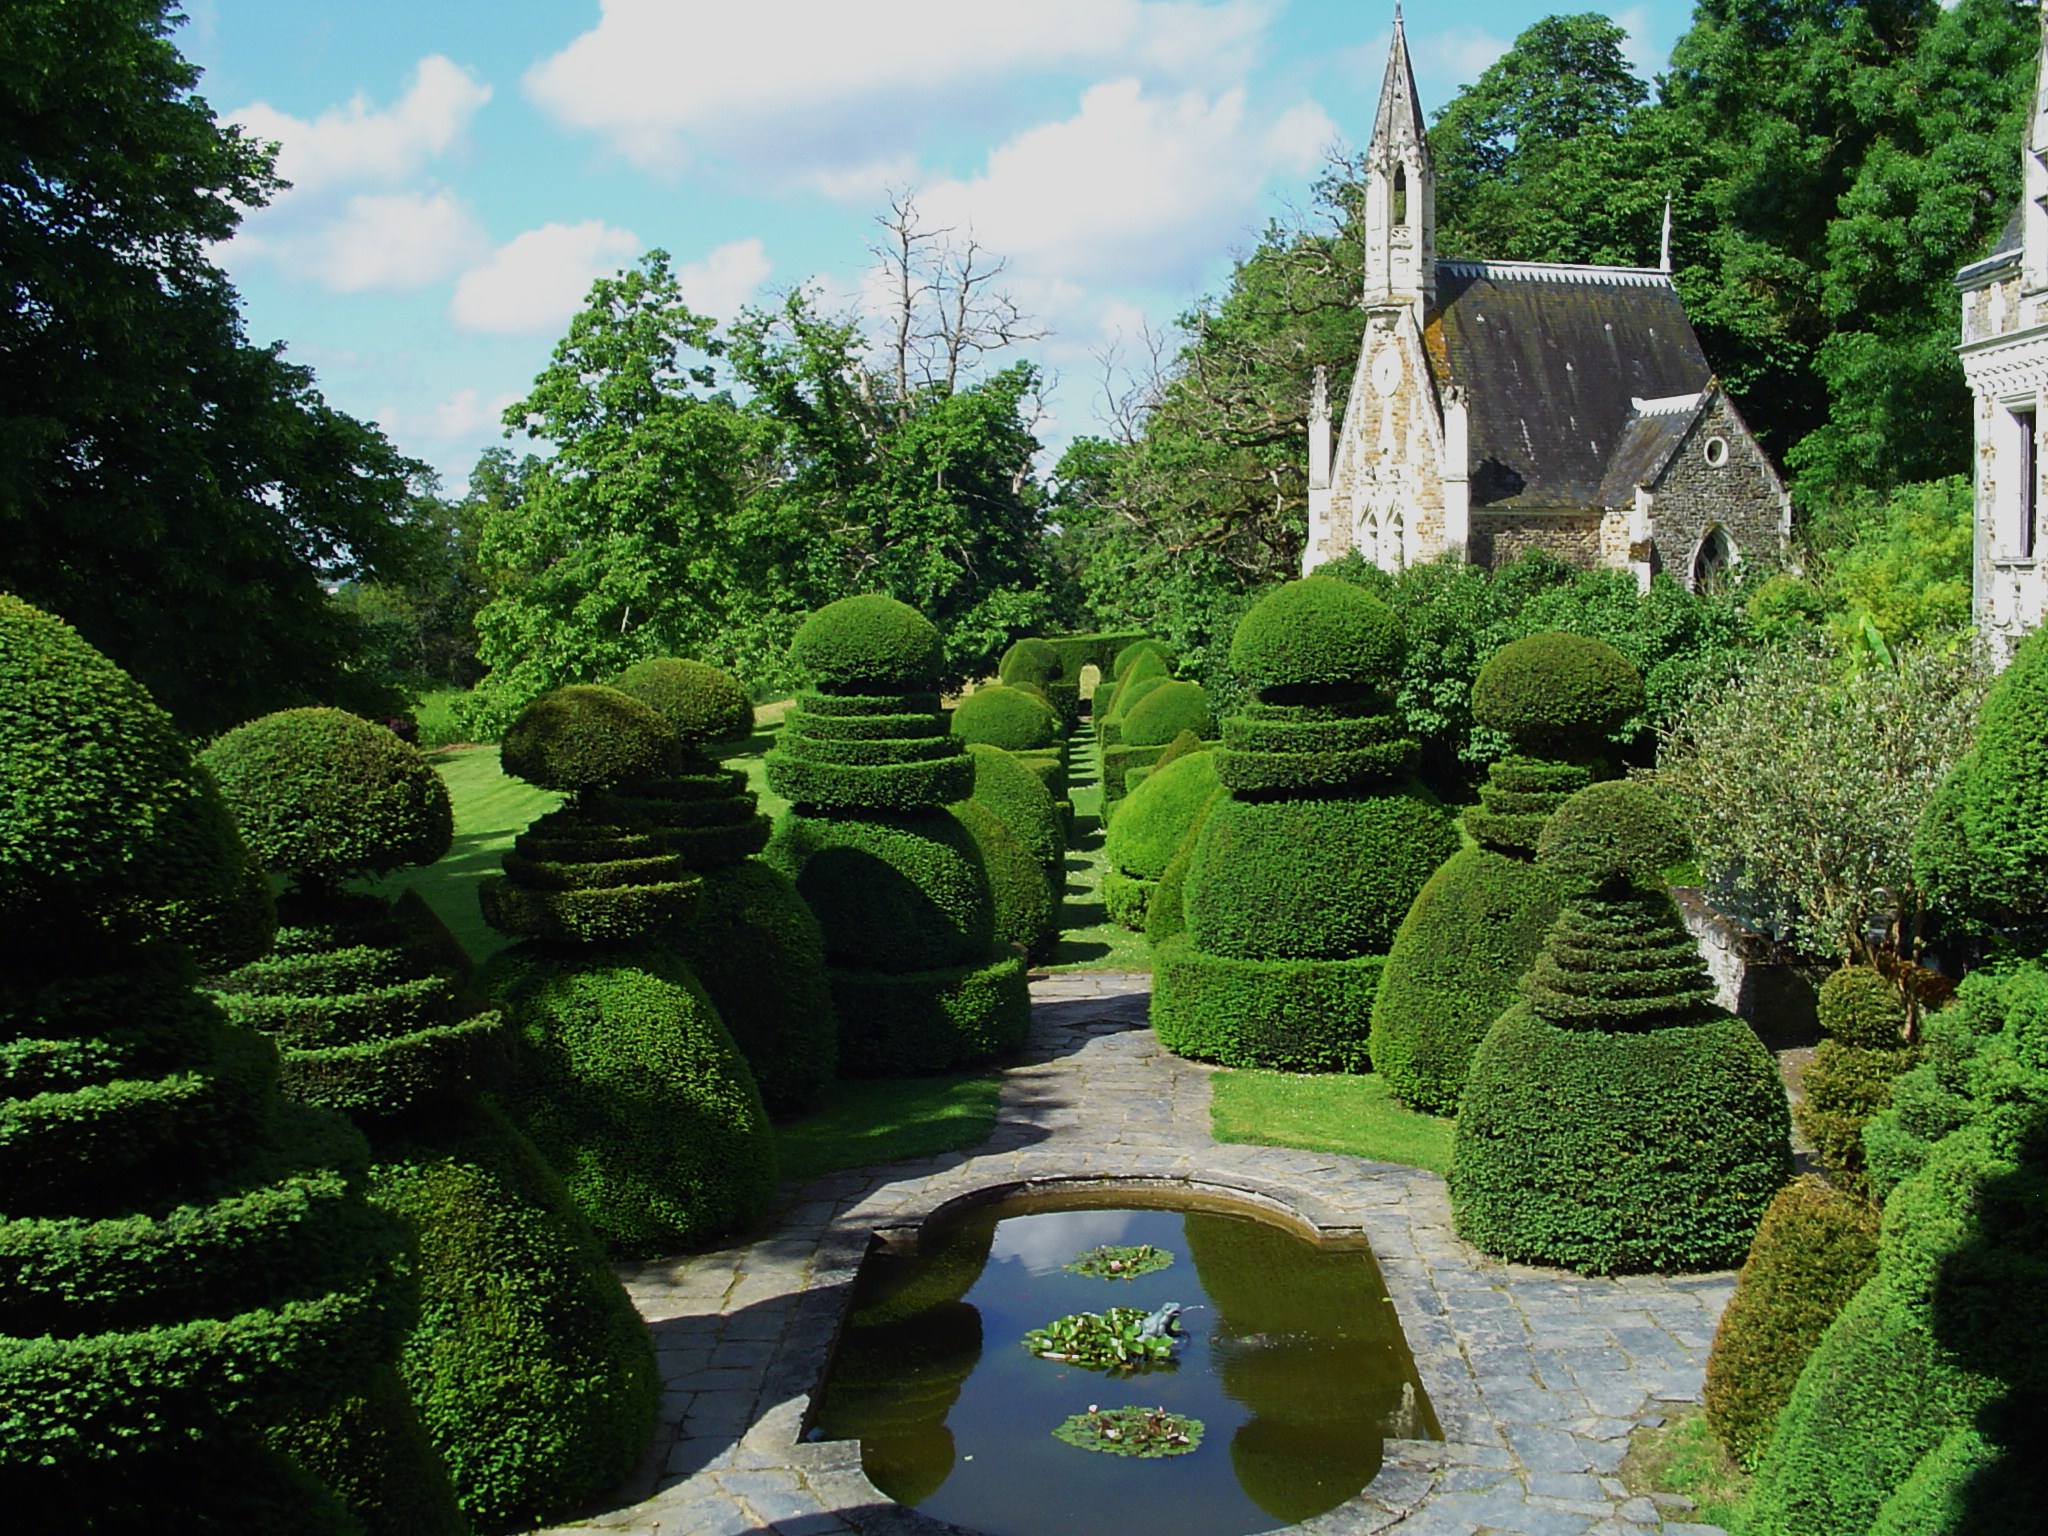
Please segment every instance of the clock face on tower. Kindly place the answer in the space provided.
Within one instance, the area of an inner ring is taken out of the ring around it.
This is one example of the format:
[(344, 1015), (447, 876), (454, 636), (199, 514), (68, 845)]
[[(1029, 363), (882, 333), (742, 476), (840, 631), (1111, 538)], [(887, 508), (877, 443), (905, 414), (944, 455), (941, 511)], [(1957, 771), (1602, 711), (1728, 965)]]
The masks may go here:
[(1396, 344), (1390, 340), (1379, 349), (1372, 364), (1371, 377), (1374, 387), (1380, 395), (1385, 396), (1392, 394), (1400, 382), (1402, 371), (1401, 361)]

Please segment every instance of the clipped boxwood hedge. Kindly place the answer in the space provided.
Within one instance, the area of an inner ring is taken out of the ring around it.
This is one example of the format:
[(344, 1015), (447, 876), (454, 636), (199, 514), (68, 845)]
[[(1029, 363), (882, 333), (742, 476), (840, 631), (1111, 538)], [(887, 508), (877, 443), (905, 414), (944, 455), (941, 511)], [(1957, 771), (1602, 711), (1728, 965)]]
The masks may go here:
[(1184, 732), (1192, 732), (1199, 738), (1207, 739), (1215, 736), (1215, 723), (1206, 691), (1199, 683), (1175, 679), (1145, 693), (1124, 712), (1122, 723), (1122, 742), (1130, 746), (1163, 748)]
[(1405, 647), (1400, 621), (1387, 606), (1354, 585), (1332, 578), (1314, 576), (1284, 585), (1260, 600), (1238, 624), (1230, 644), (1230, 666), (1266, 700), (1278, 702), (1297, 689), (1364, 688), (1389, 693), (1399, 673)]
[(1149, 943), (1156, 947), (1185, 933), (1185, 885), (1203, 825), (1226, 794), (1219, 786), (1196, 810), (1183, 837), (1151, 891), (1144, 921), (1144, 931)]
[(1545, 824), (1563, 802), (1593, 781), (1592, 769), (1582, 764), (1512, 756), (1490, 765), (1488, 780), (1480, 788), (1480, 805), (1466, 811), (1463, 823), (1475, 840), (1486, 846), (1511, 853), (1534, 854)]
[(987, 744), (1010, 750), (1036, 750), (1056, 745), (1061, 735), (1061, 719), (1050, 704), (1023, 689), (1005, 684), (983, 686), (961, 699), (952, 712), (949, 728), (952, 736), (966, 742)]
[(1024, 959), (1013, 954), (959, 966), (907, 973), (836, 967), (828, 973), (841, 1026), (843, 1071), (856, 1076), (901, 1076), (951, 1071), (1009, 1052), (1022, 1044), (1030, 1024), (1030, 1003)]
[(931, 686), (940, 671), (941, 641), (936, 627), (914, 608), (879, 593), (841, 599), (816, 611), (803, 622), (792, 641), (791, 658), (821, 692), (831, 694), (876, 694)]
[(1158, 768), (1119, 805), (1111, 816), (1104, 846), (1105, 869), (1104, 895), (1111, 919), (1135, 931), (1144, 929), (1152, 892), (1197, 815), (1218, 789), (1213, 753), (1199, 752)]
[(1175, 658), (1170, 648), (1160, 641), (1150, 637), (1142, 637), (1116, 648), (1112, 662), (1101, 669), (1113, 682), (1121, 682), (1142, 656), (1152, 655), (1170, 673), (1175, 665)]
[(1716, 1332), (1707, 1365), (1704, 1400), (1708, 1422), (1733, 1459), (1751, 1471), (1758, 1465), (1800, 1373), (1823, 1332), (1876, 1269), (1879, 1212), (1866, 1201), (1809, 1174), (1786, 1184), (1767, 1209)]
[(998, 679), (1005, 684), (1035, 683), (1041, 687), (1067, 680), (1060, 653), (1054, 645), (1040, 638), (1025, 638), (1015, 641), (1004, 653), (998, 665)]
[(1155, 942), (1152, 1023), (1162, 1045), (1178, 1055), (1228, 1066), (1304, 1072), (1365, 1072), (1370, 1066), (1366, 1025), (1384, 964), (1384, 955), (1365, 955), (1333, 960), (1245, 959), (1205, 953), (1185, 933)]
[(1019, 758), (999, 748), (976, 743), (968, 748), (974, 767), (974, 786), (971, 799), (993, 811), (1040, 865), (1057, 891), (1064, 890), (1066, 831), (1054, 799), (1041, 775)]
[(1825, 1034), (1846, 1045), (1874, 1049), (1897, 1049), (1906, 1038), (1907, 1010), (1898, 988), (1873, 966), (1852, 966), (1839, 967), (1823, 981), (1816, 1002), (1817, 1019)]

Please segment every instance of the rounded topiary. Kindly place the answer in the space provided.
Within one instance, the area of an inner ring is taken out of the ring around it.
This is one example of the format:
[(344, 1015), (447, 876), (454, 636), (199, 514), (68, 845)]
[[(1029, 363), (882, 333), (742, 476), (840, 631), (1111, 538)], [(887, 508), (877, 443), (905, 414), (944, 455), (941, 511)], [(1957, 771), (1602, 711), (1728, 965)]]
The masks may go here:
[(952, 712), (949, 729), (953, 736), (965, 742), (986, 744), (1009, 750), (1034, 750), (1052, 746), (1060, 739), (1059, 717), (1049, 704), (1022, 689), (1002, 684), (984, 686), (965, 696)]
[(500, 761), (506, 773), (543, 788), (572, 795), (660, 772), (666, 760), (670, 730), (663, 716), (652, 705), (609, 687), (569, 686), (542, 695), (526, 707), (503, 734)]
[(793, 882), (821, 924), (827, 961), (839, 967), (862, 967), (884, 957), (898, 970), (926, 970), (955, 965), (989, 953), (993, 942), (992, 911), (986, 876), (971, 836), (949, 815), (884, 818), (813, 817), (792, 809), (780, 819), (766, 857)]
[(1062, 681), (1064, 675), (1060, 655), (1056, 647), (1041, 638), (1024, 638), (1013, 643), (1004, 653), (997, 668), (1000, 682), (1013, 685), (1028, 683), (1044, 686)]
[(816, 611), (803, 622), (792, 641), (791, 659), (825, 693), (881, 694), (931, 686), (940, 672), (941, 642), (937, 628), (914, 608), (880, 593), (844, 598)]
[(1152, 689), (1172, 679), (1170, 664), (1158, 653), (1148, 650), (1139, 654), (1122, 677), (1117, 679), (1110, 693), (1107, 710), (1097, 710), (1104, 720), (1118, 723), (1130, 706)]
[(227, 732), (205, 750), (200, 759), (219, 783), (247, 843), (268, 871), (321, 885), (409, 866), (433, 864), (449, 850), (453, 834), (452, 804), (445, 783), (420, 752), (383, 726), (336, 709), (307, 708), (274, 713)]
[(1043, 867), (990, 808), (972, 799), (957, 803), (949, 809), (974, 838), (990, 886), (993, 935), (997, 945), (1023, 955), (1047, 948), (1055, 933), (1053, 892)]
[(726, 749), (744, 742), (752, 733), (754, 716), (751, 696), (745, 685), (730, 673), (708, 664), (681, 658), (654, 658), (638, 662), (614, 679), (611, 686), (652, 706), (661, 716), (674, 742), (686, 751), (717, 757)]
[(1133, 641), (1117, 649), (1109, 668), (1109, 676), (1113, 682), (1120, 682), (1141, 658), (1149, 655), (1156, 659), (1164, 671), (1170, 673), (1176, 662), (1172, 650), (1159, 640), (1147, 637)]
[(1472, 687), (1471, 706), (1475, 722), (1509, 736), (1522, 750), (1543, 757), (1599, 751), (1599, 743), (1644, 710), (1644, 684), (1639, 670), (1606, 642), (1570, 633), (1548, 632), (1526, 636), (1501, 647), (1484, 663)]
[(1164, 747), (1183, 732), (1192, 732), (1199, 738), (1214, 737), (1215, 725), (1206, 690), (1197, 682), (1174, 680), (1149, 691), (1128, 708), (1123, 717), (1122, 742), (1129, 747)]
[(1707, 1421), (1733, 1459), (1751, 1471), (1758, 1464), (1804, 1364), (1827, 1327), (1876, 1268), (1879, 1212), (1864, 1200), (1809, 1174), (1787, 1184), (1767, 1209), (1714, 1338), (1708, 1360), (1704, 1394)]
[(1865, 1048), (1897, 1048), (1905, 1039), (1908, 1010), (1897, 986), (1874, 967), (1850, 965), (1835, 970), (1822, 982), (1816, 1005), (1819, 1025), (1827, 1035), (1845, 1044)]
[(1197, 815), (1218, 789), (1213, 753), (1198, 752), (1156, 769), (1117, 806), (1105, 837), (1103, 895), (1109, 918), (1128, 928), (1144, 930), (1152, 894)]
[(1054, 882), (1056, 891), (1063, 888), (1066, 839), (1064, 824), (1054, 800), (1040, 774), (1005, 750), (985, 744), (971, 744), (968, 749), (974, 765), (974, 784), (971, 799), (993, 810)]
[(652, 948), (573, 952), (518, 945), (494, 959), (485, 982), (518, 1032), (525, 1059), (511, 1099), (522, 1127), (563, 1179), (575, 1203), (614, 1254), (641, 1255), (689, 1249), (749, 1228), (766, 1213), (777, 1178), (773, 1137), (755, 1081), (719, 1016), (686, 965)]
[(1151, 890), (1144, 917), (1144, 933), (1155, 950), (1185, 933), (1185, 884), (1202, 828), (1211, 812), (1226, 797), (1219, 785), (1196, 809), (1181, 840)]
[(1286, 584), (1260, 600), (1238, 624), (1231, 643), (1230, 666), (1264, 698), (1301, 688), (1368, 688), (1389, 692), (1398, 674), (1405, 649), (1400, 621), (1387, 606), (1350, 583), (1326, 577), (1312, 577)]
[(1537, 847), (1539, 861), (1576, 887), (1591, 890), (1622, 886), (1661, 887), (1662, 871), (1685, 857), (1690, 846), (1685, 830), (1667, 803), (1654, 791), (1632, 780), (1598, 782), (1572, 795), (1546, 824)]

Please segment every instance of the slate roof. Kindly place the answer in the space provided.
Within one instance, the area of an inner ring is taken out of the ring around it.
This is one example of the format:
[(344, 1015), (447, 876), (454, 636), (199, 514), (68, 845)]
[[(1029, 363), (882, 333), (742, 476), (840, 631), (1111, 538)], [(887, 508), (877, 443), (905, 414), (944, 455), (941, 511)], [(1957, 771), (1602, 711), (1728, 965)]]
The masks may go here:
[(1630, 493), (1606, 500), (1607, 483), (1653, 453), (1668, 425), (1662, 417), (1640, 418), (1634, 404), (1704, 391), (1712, 374), (1668, 274), (1650, 269), (1450, 260), (1437, 263), (1437, 284), (1441, 345), (1439, 387), (1455, 383), (1469, 392), (1471, 504), (1495, 510), (1562, 510), (1626, 504)]
[(1632, 505), (1636, 486), (1653, 484), (1700, 413), (1707, 395), (1703, 393), (1664, 401), (1644, 401), (1636, 405), (1608, 462), (1596, 503), (1604, 508)]

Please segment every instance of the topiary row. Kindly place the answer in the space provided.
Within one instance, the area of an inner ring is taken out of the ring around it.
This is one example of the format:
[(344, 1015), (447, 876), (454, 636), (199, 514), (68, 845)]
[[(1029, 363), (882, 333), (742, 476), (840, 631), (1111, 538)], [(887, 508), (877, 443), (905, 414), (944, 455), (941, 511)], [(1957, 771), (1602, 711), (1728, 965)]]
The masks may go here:
[[(1456, 834), (1441, 807), (1409, 779), (1415, 748), (1385, 725), (1401, 652), (1398, 620), (1375, 599), (1344, 582), (1313, 578), (1282, 587), (1255, 606), (1239, 624), (1231, 646), (1231, 665), (1253, 686), (1258, 702), (1250, 725), (1215, 754), (1216, 775), (1227, 793), (1208, 811), (1179, 896), (1185, 931), (1158, 947), (1153, 1022), (1163, 1044), (1179, 1053), (1232, 1065), (1307, 1070), (1366, 1070), (1368, 1024), (1389, 940), (1431, 871), (1456, 848)], [(1345, 737), (1350, 722), (1374, 722)]]
[(1183, 754), (1148, 775), (1115, 810), (1104, 841), (1103, 899), (1110, 919), (1135, 931), (1144, 931), (1153, 893), (1199, 811), (1219, 788), (1214, 754), (1207, 750)]

